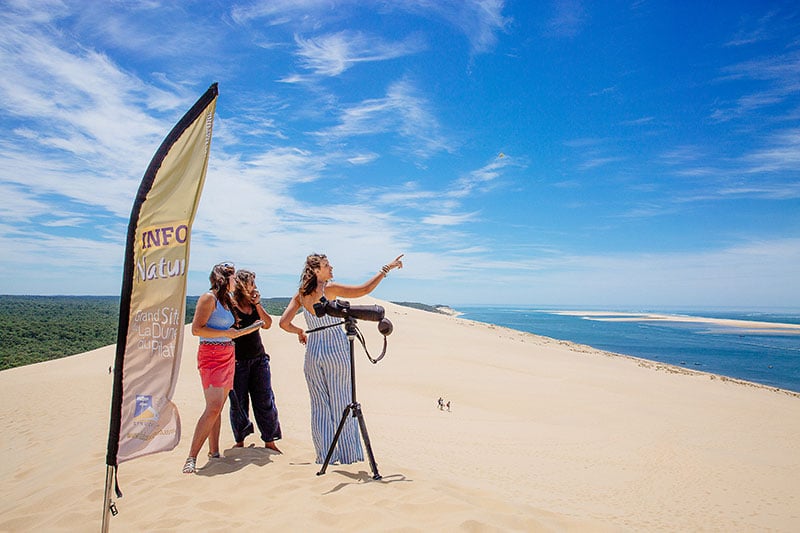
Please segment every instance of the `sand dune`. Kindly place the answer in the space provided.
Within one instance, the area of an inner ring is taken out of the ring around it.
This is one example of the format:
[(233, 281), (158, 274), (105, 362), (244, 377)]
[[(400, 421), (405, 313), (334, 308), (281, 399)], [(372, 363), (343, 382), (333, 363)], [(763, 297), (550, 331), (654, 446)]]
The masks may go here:
[[(302, 372), (303, 347), (275, 326), (262, 334), (272, 360), (273, 378), (284, 436), (281, 456), (260, 448), (251, 435), (245, 449), (235, 449), (227, 420), (223, 425), (224, 456), (190, 477), (180, 472), (203, 400), (195, 364), (197, 341), (186, 331), (180, 380), (174, 400), (180, 409), (183, 429), (181, 444), (174, 450), (120, 464), (119, 481), (125, 497), (115, 501), (120, 513), (111, 520), (111, 531), (222, 531), (271, 528), (280, 531), (411, 531), (796, 531), (800, 520), (800, 398), (796, 394), (602, 352), (570, 343), (380, 302), (395, 325), (386, 359), (372, 366), (357, 345), (356, 369), (359, 395), (382, 480), (372, 480), (368, 462), (328, 468), (326, 475), (317, 477), (309, 426), (308, 399)], [(100, 529), (111, 384), (108, 367), (114, 360), (113, 346), (67, 358), (0, 372), (0, 422), (5, 430), (0, 437), (0, 531), (83, 531)], [(380, 336), (373, 322), (359, 323), (374, 356), (380, 351)], [(451, 412), (439, 410), (435, 402), (440, 395), (451, 402)], [(367, 297), (355, 303), (377, 302)]]

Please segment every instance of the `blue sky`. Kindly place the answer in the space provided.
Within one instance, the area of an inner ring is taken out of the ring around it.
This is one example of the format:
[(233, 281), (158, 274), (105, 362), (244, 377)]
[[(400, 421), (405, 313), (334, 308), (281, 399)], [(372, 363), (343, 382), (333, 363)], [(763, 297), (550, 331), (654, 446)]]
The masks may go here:
[(456, 305), (471, 303), (662, 307), (795, 307), (800, 300), (800, 9), (795, 2), (726, 2), (724, 9), (708, 3), (639, 0), (622, 2), (458, 0), (339, 1), (335, 0), (78, 2), (11, 0), (0, 14), (0, 248), (0, 294), (119, 294), (127, 222), (137, 187), (156, 149), (177, 120), (214, 81), (220, 90), (207, 180), (194, 227), (188, 293), (205, 291), (209, 267), (224, 259), (255, 270), (265, 296), (288, 296), (295, 290), (306, 254), (327, 253), (340, 283), (359, 283), (401, 252), (406, 254), (406, 268), (392, 273), (374, 294), (380, 298)]

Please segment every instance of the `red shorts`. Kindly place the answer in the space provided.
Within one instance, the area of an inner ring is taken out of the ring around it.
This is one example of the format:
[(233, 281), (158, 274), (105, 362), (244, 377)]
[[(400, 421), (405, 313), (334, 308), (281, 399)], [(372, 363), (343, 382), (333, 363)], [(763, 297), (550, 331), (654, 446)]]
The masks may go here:
[(204, 344), (200, 343), (198, 351), (198, 368), (201, 378), (203, 389), (213, 386), (232, 390), (235, 371), (235, 348), (233, 344)]

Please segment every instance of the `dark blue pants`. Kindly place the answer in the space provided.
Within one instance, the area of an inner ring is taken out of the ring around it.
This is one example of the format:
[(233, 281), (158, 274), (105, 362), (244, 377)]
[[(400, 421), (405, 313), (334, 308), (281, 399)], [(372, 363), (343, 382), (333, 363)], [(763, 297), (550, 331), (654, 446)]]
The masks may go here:
[(230, 392), (230, 417), (232, 429), (236, 442), (243, 442), (246, 436), (254, 432), (253, 425), (249, 418), (249, 405), (252, 401), (254, 417), (260, 431), (262, 440), (270, 442), (281, 438), (281, 431), (271, 383), (271, 373), (267, 357), (263, 356), (253, 359), (237, 360), (233, 388)]

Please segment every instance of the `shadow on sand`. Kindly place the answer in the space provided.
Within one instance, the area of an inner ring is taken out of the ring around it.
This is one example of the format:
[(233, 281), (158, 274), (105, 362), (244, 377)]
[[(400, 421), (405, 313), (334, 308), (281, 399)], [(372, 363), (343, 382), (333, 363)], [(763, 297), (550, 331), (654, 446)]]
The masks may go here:
[(412, 482), (413, 480), (407, 479), (405, 475), (401, 474), (394, 474), (382, 477), (380, 480), (374, 480), (371, 473), (362, 470), (357, 473), (353, 473), (340, 470), (336, 470), (335, 473), (351, 479), (353, 481), (339, 483), (330, 490), (322, 494), (329, 494), (337, 492), (350, 485), (355, 485), (370, 482), (382, 484), (387, 484), (399, 482)]
[(229, 474), (240, 470), (249, 465), (253, 465), (259, 467), (263, 467), (271, 463), (273, 455), (278, 455), (278, 452), (262, 447), (256, 447), (253, 443), (250, 446), (241, 448), (233, 447), (225, 450), (222, 457), (213, 459), (209, 459), (207, 463), (196, 471), (197, 475), (210, 477), (220, 475)]

